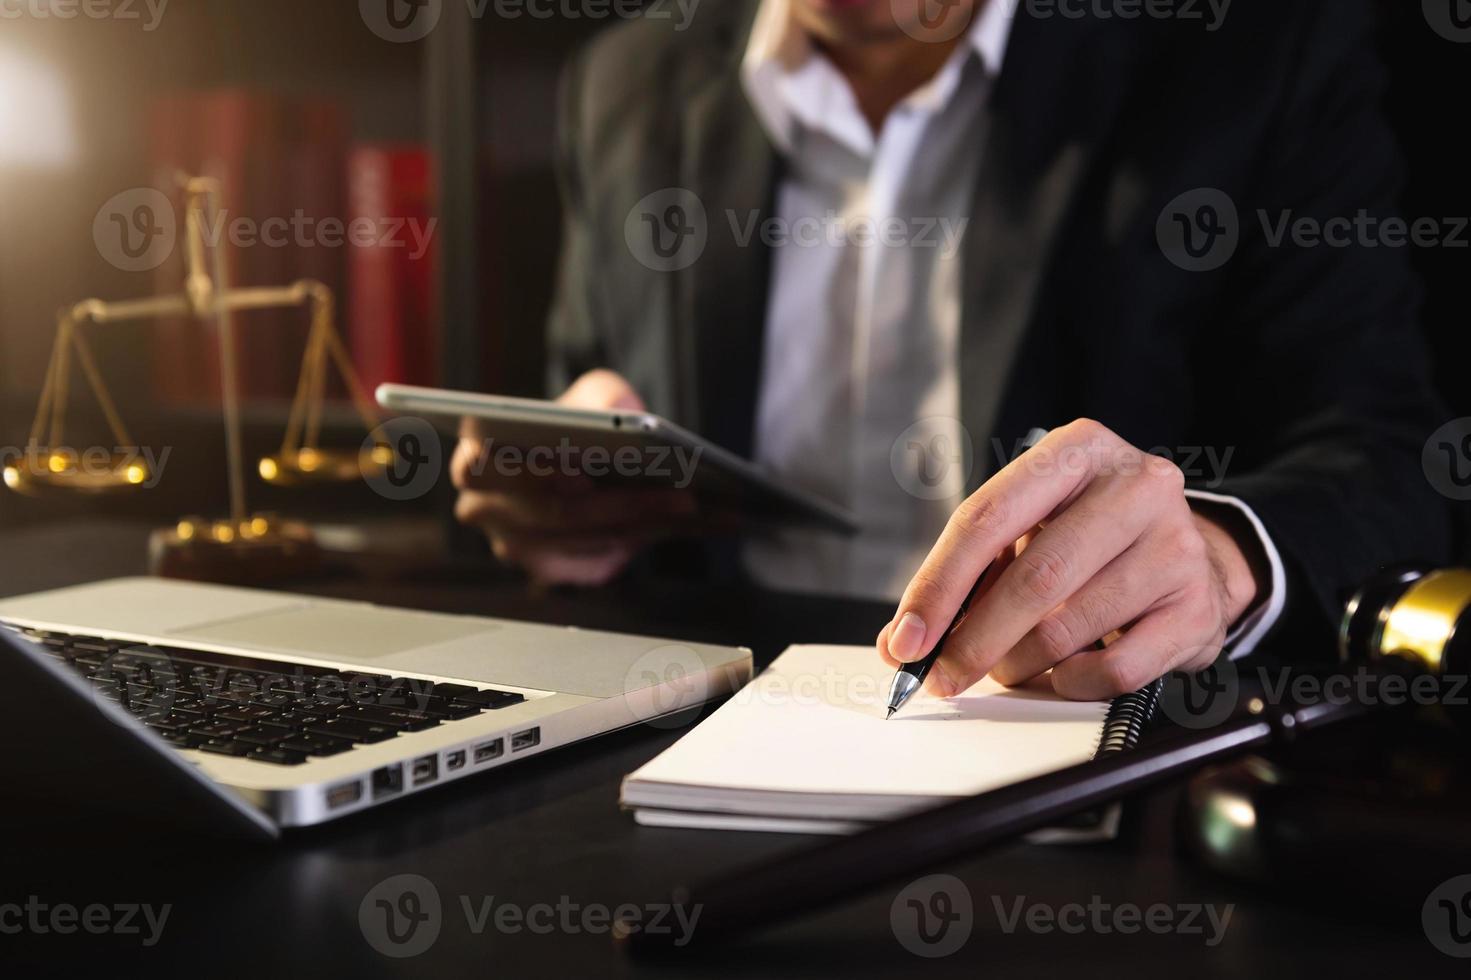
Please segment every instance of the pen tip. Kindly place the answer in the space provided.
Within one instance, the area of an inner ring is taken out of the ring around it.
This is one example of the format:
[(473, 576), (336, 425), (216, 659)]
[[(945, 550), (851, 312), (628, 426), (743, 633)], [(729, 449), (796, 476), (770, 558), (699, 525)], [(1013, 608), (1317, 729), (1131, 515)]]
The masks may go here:
[(893, 707), (889, 707), (887, 711), (886, 720), (890, 720), (897, 709)]

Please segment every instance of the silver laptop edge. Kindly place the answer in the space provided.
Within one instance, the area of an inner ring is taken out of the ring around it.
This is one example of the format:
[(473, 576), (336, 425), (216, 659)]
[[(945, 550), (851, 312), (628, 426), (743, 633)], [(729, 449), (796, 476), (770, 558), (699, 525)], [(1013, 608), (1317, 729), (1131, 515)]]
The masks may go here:
[[(394, 609), (362, 603), (152, 579), (120, 579), (0, 601), (0, 623), (33, 630), (74, 634), (149, 646), (183, 648), (280, 662), (284, 672), (301, 665), (498, 689), (525, 695), (522, 702), (288, 767), (169, 746), (150, 732), (129, 732), (174, 755), (281, 827), (313, 825), (591, 737), (680, 712), (735, 691), (752, 676), (751, 652), (743, 649), (494, 619)], [(146, 727), (125, 710), (98, 698), (124, 730)], [(50, 665), (86, 689), (87, 682), (65, 665)]]

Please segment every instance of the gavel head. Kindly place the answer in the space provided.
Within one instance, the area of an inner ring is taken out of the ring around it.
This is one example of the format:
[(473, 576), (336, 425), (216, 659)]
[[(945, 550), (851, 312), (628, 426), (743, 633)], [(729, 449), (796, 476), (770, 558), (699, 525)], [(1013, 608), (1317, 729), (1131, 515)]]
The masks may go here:
[(1345, 662), (1368, 663), (1392, 658), (1438, 676), (1471, 674), (1471, 569), (1400, 568), (1386, 572), (1364, 586), (1348, 603), (1339, 631), (1339, 655)]

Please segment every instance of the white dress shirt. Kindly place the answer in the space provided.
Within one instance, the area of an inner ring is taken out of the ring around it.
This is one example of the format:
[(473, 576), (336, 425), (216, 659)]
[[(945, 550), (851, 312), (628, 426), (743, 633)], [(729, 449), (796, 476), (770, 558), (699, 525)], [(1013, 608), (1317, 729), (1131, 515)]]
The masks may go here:
[[(808, 530), (785, 531), (745, 546), (745, 564), (760, 583), (786, 590), (897, 600), (965, 494), (966, 465), (934, 465), (942, 458), (914, 447), (956, 448), (963, 432), (960, 422), (961, 239), (971, 212), (971, 195), (985, 140), (983, 107), (1004, 60), (1011, 24), (1006, 3), (986, 2), (966, 38), (933, 78), (898, 103), (875, 134), (842, 74), (816, 50), (790, 16), (790, 0), (763, 0), (741, 66), (748, 101), (788, 166), (776, 193), (775, 233), (755, 436), (756, 462), (791, 483), (849, 508), (863, 528), (855, 538)], [(1240, 510), (1261, 538), (1271, 564), (1271, 593), (1233, 632), (1233, 654), (1247, 653), (1278, 618), (1286, 598), (1281, 559), (1255, 514), (1235, 498), (1197, 495)], [(990, 445), (990, 433), (972, 433), (975, 451)]]

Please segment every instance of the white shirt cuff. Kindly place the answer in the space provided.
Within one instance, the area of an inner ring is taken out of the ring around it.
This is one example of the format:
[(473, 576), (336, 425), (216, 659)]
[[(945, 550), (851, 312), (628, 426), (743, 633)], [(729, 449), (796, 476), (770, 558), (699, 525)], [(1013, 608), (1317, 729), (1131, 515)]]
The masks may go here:
[(1286, 578), (1281, 556), (1259, 518), (1251, 508), (1238, 498), (1204, 491), (1186, 489), (1187, 499), (1200, 500), (1233, 508), (1242, 515), (1254, 530), (1266, 555), (1270, 572), (1270, 584), (1266, 598), (1232, 628), (1226, 639), (1225, 648), (1230, 658), (1236, 659), (1250, 654), (1279, 619), (1285, 607), (1287, 597)]

